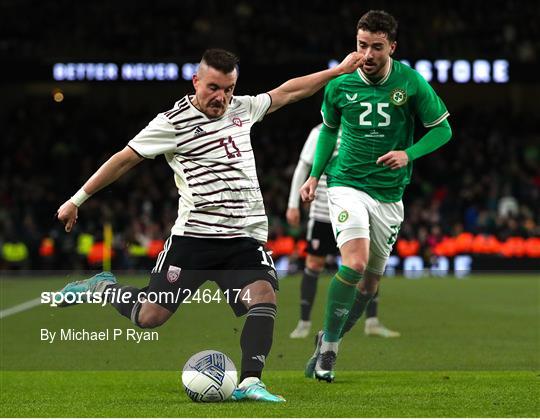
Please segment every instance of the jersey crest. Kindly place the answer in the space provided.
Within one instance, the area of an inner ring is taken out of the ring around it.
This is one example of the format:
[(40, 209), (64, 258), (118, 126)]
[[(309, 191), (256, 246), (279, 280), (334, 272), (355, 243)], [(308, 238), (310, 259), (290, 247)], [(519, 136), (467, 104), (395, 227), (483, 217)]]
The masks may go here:
[(390, 95), (390, 99), (393, 104), (397, 106), (401, 106), (401, 105), (405, 104), (408, 98), (407, 94), (405, 90), (400, 88), (396, 88), (391, 91)]

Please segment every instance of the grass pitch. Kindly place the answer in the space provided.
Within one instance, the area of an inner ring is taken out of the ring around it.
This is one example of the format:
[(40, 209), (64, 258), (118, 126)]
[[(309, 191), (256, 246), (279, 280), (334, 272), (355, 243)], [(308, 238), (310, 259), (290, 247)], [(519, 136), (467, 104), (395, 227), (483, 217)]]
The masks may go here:
[[(362, 321), (343, 341), (338, 360), (336, 382), (330, 385), (303, 378), (303, 365), (312, 352), (312, 339), (292, 340), (287, 337), (298, 318), (299, 276), (292, 276), (281, 280), (274, 345), (263, 378), (271, 391), (282, 394), (288, 400), (284, 405), (252, 402), (209, 404), (193, 404), (181, 389), (179, 371), (192, 353), (211, 348), (225, 352), (240, 366), (239, 338), (244, 319), (235, 319), (225, 303), (183, 305), (170, 321), (158, 329), (160, 340), (138, 343), (121, 339), (96, 342), (45, 342), (40, 339), (41, 328), (56, 331), (69, 328), (93, 330), (133, 328), (128, 320), (118, 316), (113, 308), (84, 305), (61, 309), (43, 305), (0, 319), (0, 387), (0, 417), (525, 417), (540, 417), (540, 279), (533, 276), (508, 275), (504, 276), (473, 276), (465, 279), (435, 278), (408, 280), (401, 278), (385, 279), (381, 291), (380, 318), (388, 326), (403, 333), (397, 340), (364, 337)], [(0, 281), (0, 308), (4, 309), (38, 297), (42, 291), (59, 289), (66, 282), (65, 278), (50, 277), (38, 279), (5, 278)], [(313, 319), (314, 326), (321, 326), (328, 278), (321, 278)], [(143, 285), (147, 280), (142, 277), (121, 277), (121, 283)]]

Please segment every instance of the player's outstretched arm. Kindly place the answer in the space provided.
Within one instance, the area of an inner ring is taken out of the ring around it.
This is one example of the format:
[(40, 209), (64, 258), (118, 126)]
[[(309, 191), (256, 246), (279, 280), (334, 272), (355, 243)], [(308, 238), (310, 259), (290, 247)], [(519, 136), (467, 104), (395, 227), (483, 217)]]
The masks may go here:
[(134, 166), (144, 159), (135, 153), (131, 148), (127, 147), (114, 155), (97, 170), (76, 194), (68, 200), (58, 209), (57, 214), (58, 219), (65, 225), (66, 232), (70, 232), (77, 220), (78, 208), (92, 195), (112, 183)]
[(353, 52), (348, 55), (339, 65), (331, 69), (324, 70), (319, 72), (296, 78), (291, 79), (269, 92), (268, 92), (272, 99), (272, 103), (267, 113), (273, 112), (285, 105), (295, 102), (312, 95), (318, 91), (332, 79), (346, 73), (352, 73), (362, 64), (363, 56), (357, 52)]

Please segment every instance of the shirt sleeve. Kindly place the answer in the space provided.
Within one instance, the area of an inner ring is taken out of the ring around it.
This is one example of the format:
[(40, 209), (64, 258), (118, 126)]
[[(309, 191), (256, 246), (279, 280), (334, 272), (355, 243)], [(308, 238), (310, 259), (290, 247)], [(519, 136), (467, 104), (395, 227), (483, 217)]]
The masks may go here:
[(289, 196), (288, 203), (288, 208), (299, 208), (300, 197), (300, 193), (299, 191), (301, 187), (306, 180), (310, 171), (311, 165), (307, 163), (300, 159), (296, 167), (291, 183)]
[(263, 93), (256, 96), (249, 97), (250, 101), (249, 111), (250, 113), (250, 117), (252, 122), (258, 122), (262, 120), (270, 107), (272, 102), (271, 97), (268, 93)]
[(417, 85), (416, 112), (425, 127), (429, 128), (438, 125), (449, 116), (446, 106), (428, 82), (417, 72)]
[(337, 107), (335, 103), (335, 96), (336, 86), (335, 80), (330, 81), (325, 89), (324, 97), (321, 111), (323, 122), (325, 125), (331, 128), (335, 128), (339, 127), (341, 120), (341, 112)]
[(304, 145), (300, 155), (300, 160), (301, 160), (309, 165), (313, 165), (315, 153), (317, 142), (320, 132), (320, 125), (312, 129)]
[(154, 159), (156, 156), (170, 152), (175, 150), (177, 146), (176, 141), (175, 131), (173, 126), (162, 114), (158, 114), (155, 118), (128, 143), (128, 146), (133, 149), (136, 153), (145, 158)]

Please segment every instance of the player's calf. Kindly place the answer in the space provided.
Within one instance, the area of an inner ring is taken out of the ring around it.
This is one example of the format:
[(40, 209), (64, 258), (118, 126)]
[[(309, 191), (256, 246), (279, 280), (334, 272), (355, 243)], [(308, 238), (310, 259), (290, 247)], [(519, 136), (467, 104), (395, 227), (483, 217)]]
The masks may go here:
[(245, 322), (242, 331), (240, 339), (240, 344), (242, 352), (242, 358), (240, 380), (241, 382), (250, 377), (256, 378), (260, 378), (272, 345), (273, 338), (274, 324), (277, 311), (275, 290), (271, 283), (266, 280), (257, 280), (249, 284), (242, 289), (241, 296), (250, 295), (249, 301), (242, 302), (248, 309)]

